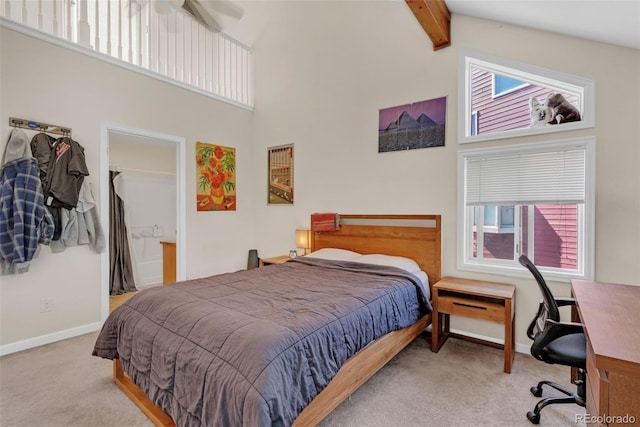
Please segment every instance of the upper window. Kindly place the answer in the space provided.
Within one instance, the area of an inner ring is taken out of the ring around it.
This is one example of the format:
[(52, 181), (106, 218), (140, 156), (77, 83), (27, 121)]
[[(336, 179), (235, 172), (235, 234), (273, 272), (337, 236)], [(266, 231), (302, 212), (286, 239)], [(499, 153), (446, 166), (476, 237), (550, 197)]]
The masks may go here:
[(594, 196), (594, 174), (595, 142), (593, 138), (459, 151), (459, 215), (458, 268), (497, 274), (517, 274), (523, 272), (517, 260), (521, 254), (527, 255), (545, 275), (555, 279), (581, 278), (588, 279), (593, 276)]
[(462, 51), (460, 60), (459, 139), (460, 143), (569, 130), (594, 126), (594, 81), (545, 69), (476, 53)]

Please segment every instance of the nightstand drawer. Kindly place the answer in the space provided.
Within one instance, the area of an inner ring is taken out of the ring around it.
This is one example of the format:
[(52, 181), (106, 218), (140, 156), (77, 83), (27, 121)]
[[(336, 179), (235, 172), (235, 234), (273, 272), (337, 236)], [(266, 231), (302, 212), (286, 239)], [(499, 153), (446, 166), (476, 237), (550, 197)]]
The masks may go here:
[(458, 296), (444, 295), (440, 294), (438, 297), (438, 312), (443, 313), (488, 320), (500, 323), (505, 323), (505, 308), (503, 304), (497, 303), (490, 300), (471, 299)]

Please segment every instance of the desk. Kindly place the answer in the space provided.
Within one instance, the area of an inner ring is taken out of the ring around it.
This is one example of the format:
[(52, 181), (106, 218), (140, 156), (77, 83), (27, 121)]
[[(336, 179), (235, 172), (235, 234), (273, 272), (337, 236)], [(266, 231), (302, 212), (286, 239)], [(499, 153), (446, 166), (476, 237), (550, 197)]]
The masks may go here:
[[(503, 324), (505, 328), (505, 341), (504, 345), (490, 343), (491, 345), (500, 347), (504, 349), (504, 373), (510, 373), (514, 357), (515, 286), (509, 284), (505, 284), (449, 277), (445, 277), (432, 286), (433, 295), (432, 300), (433, 305), (432, 322), (432, 351), (437, 353), (450, 334), (450, 314), (492, 321)], [(483, 343), (489, 344), (485, 341), (477, 340)]]
[[(594, 420), (596, 425), (605, 425), (614, 426), (635, 424), (616, 417), (634, 417), (636, 423), (640, 423), (640, 286), (623, 285), (577, 280), (571, 280), (572, 290), (577, 303), (572, 312), (573, 319), (583, 323), (587, 342), (587, 391), (586, 414), (592, 417), (604, 417)], [(601, 419), (610, 423), (600, 422)]]

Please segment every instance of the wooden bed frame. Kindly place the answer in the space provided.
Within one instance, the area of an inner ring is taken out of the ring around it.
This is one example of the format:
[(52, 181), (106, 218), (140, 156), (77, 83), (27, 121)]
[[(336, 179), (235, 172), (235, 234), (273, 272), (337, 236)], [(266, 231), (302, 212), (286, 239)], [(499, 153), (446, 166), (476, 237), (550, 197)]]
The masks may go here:
[[(429, 276), (429, 288), (441, 278), (441, 215), (340, 215), (340, 230), (332, 231), (315, 231), (311, 222), (312, 251), (324, 248), (341, 248), (365, 254), (378, 253), (413, 258)], [(389, 333), (379, 338), (347, 360), (327, 386), (300, 414), (293, 425), (297, 427), (316, 425), (418, 336), (432, 321), (429, 313), (413, 325), (403, 329)], [(170, 416), (151, 401), (124, 372), (118, 358), (113, 363), (113, 379), (118, 386), (147, 416), (155, 425), (165, 427), (176, 426)]]

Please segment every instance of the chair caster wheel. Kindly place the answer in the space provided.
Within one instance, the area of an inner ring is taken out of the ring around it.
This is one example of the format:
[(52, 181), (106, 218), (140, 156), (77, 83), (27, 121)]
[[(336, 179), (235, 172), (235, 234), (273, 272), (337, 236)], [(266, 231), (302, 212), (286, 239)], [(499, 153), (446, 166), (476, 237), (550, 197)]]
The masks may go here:
[(536, 397), (541, 397), (542, 395), (542, 388), (537, 386), (533, 386), (530, 388), (530, 392)]
[(540, 420), (540, 414), (533, 411), (529, 411), (527, 414), (527, 419), (533, 424), (539, 424)]

